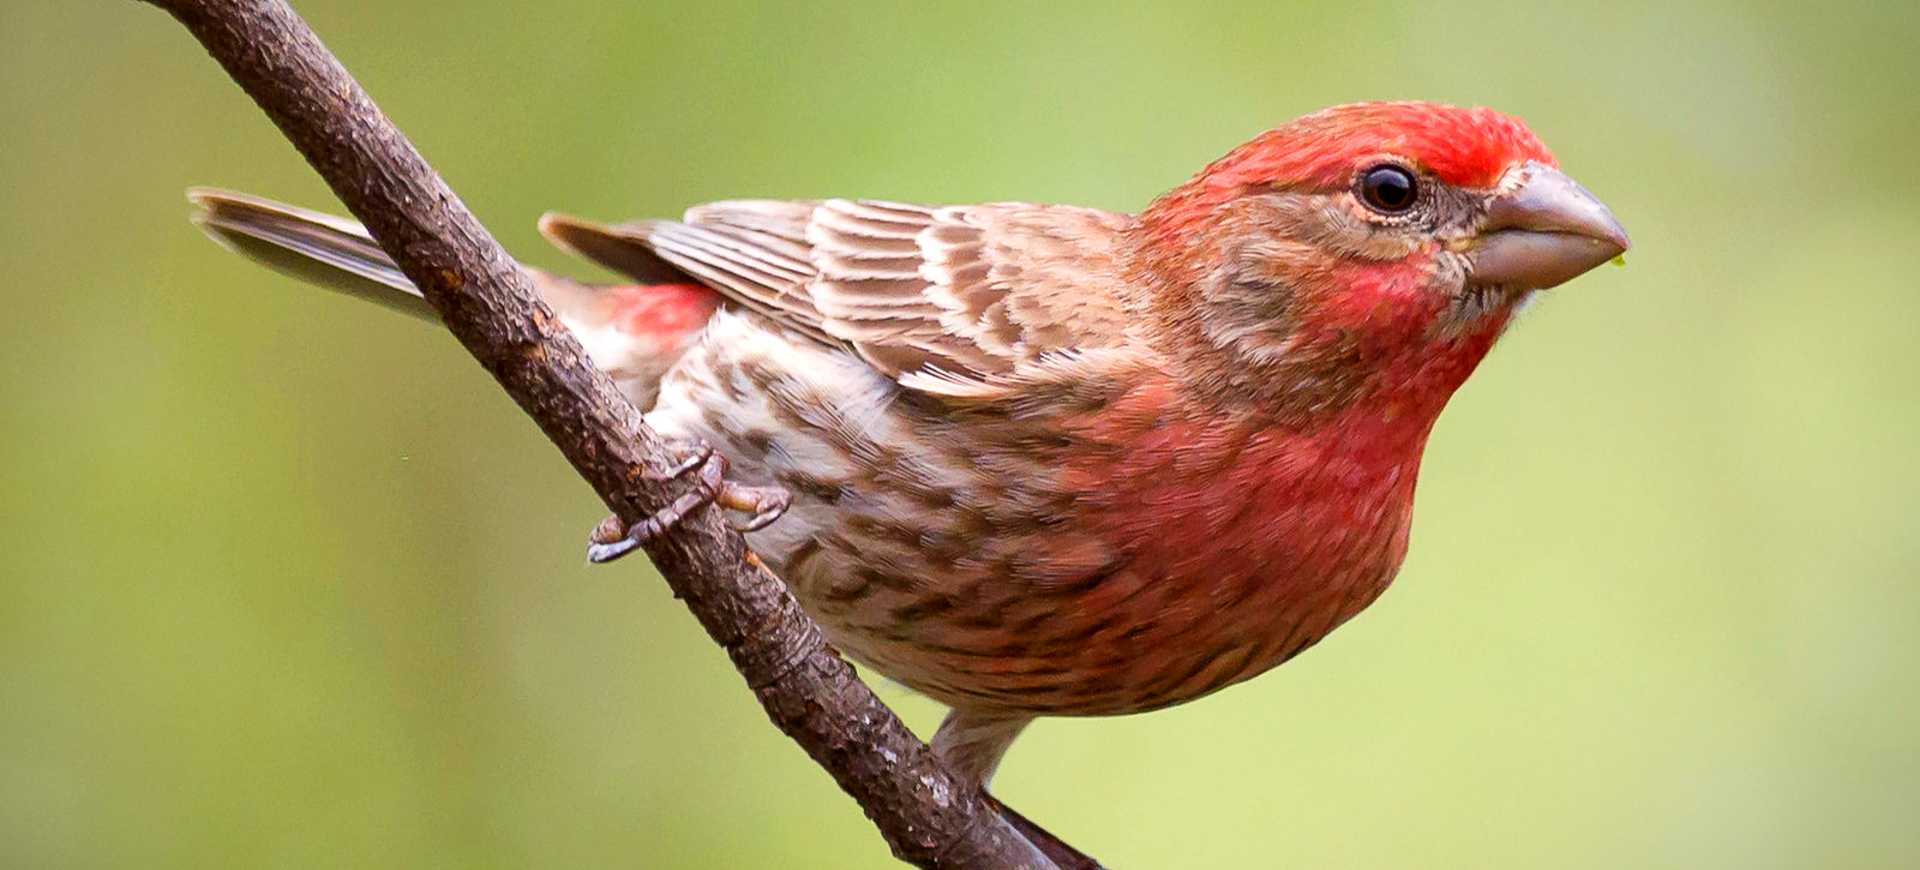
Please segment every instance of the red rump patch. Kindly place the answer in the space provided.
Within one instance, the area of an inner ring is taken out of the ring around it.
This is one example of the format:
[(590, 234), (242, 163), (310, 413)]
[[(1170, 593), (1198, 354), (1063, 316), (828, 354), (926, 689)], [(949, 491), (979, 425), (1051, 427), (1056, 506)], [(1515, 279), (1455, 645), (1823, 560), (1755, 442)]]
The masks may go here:
[(636, 285), (611, 288), (611, 295), (614, 301), (613, 321), (621, 332), (637, 337), (660, 339), (674, 339), (701, 328), (721, 303), (722, 297), (711, 289), (697, 284), (667, 284), (663, 285)]

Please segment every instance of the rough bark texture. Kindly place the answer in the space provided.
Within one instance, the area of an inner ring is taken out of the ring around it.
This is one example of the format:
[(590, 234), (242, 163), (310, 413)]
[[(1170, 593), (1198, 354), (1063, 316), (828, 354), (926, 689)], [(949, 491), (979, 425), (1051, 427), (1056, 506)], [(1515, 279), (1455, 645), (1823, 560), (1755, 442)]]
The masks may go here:
[[(669, 503), (682, 485), (659, 476), (672, 463), (658, 438), (542, 302), (498, 244), (297, 15), (281, 0), (148, 0), (178, 18), (267, 114), (427, 297), (450, 330), (536, 422), (613, 511), (632, 524)], [(953, 778), (824, 641), (781, 582), (755, 559), (717, 511), (702, 510), (646, 547), (649, 557), (714, 640), (725, 649), (776, 725), (804, 748), (862, 806), (900, 859), (925, 868), (1056, 867), (1013, 829), (986, 797)]]

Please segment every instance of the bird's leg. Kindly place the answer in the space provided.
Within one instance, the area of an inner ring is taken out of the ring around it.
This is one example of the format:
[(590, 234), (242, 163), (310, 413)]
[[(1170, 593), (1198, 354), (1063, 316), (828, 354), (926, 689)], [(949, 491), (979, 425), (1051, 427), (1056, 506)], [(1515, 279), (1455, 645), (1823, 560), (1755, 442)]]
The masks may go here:
[(588, 560), (594, 563), (608, 562), (627, 554), (675, 525), (692, 512), (715, 500), (719, 487), (724, 481), (725, 465), (714, 461), (718, 457), (704, 440), (681, 446), (677, 463), (662, 474), (649, 473), (647, 478), (655, 480), (676, 480), (698, 471), (692, 486), (668, 505), (630, 528), (618, 515), (609, 515), (598, 524), (590, 536)]
[(710, 504), (754, 514), (740, 529), (752, 532), (764, 527), (780, 517), (791, 504), (791, 496), (786, 490), (776, 487), (747, 487), (726, 479), (727, 461), (702, 440), (682, 447), (677, 464), (653, 479), (679, 479), (697, 471), (693, 485), (667, 506), (631, 527), (614, 514), (600, 522), (590, 536), (588, 559), (594, 563), (604, 563), (623, 556), (675, 526), (695, 510)]
[(1033, 717), (1029, 714), (974, 711), (955, 708), (944, 719), (931, 742), (934, 753), (953, 772), (976, 785), (984, 792), (1006, 751)]
[(932, 741), (932, 748), (949, 770), (976, 785), (987, 800), (1008, 823), (1061, 870), (1101, 870), (1100, 864), (1004, 804), (986, 790), (992, 776), (1007, 749), (1033, 717), (1027, 714), (978, 712), (954, 709), (943, 721)]

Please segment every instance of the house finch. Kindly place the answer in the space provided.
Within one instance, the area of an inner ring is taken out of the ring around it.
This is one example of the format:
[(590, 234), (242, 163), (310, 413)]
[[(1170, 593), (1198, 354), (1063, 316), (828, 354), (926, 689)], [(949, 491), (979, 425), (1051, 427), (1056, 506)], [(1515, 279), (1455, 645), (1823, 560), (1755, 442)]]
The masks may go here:
[[(1604, 206), (1560, 171), (1548, 149), (1521, 122), (1487, 109), (1406, 102), (1335, 106), (1258, 135), (1134, 215), (1025, 202), (931, 207), (876, 201), (727, 201), (691, 208), (682, 220), (601, 225), (551, 214), (540, 225), (549, 239), (640, 282), (600, 288), (534, 272), (540, 291), (662, 434), (681, 445), (723, 506), (757, 512), (749, 541), (845, 654), (952, 707), (932, 744), (954, 771), (984, 785), (1017, 733), (1035, 716), (1129, 714), (1187, 701), (1263, 672), (1301, 652), (1375, 600), (1405, 556), (1418, 461), (1436, 416), (1529, 297), (1623, 253), (1629, 239)], [(197, 190), (201, 225), (216, 237), (285, 269), (431, 316), (416, 291), (355, 223), (235, 195)], [(674, 517), (631, 530), (603, 523), (589, 553), (598, 561), (621, 554)], [(719, 481), (702, 445), (732, 460), (732, 477)]]

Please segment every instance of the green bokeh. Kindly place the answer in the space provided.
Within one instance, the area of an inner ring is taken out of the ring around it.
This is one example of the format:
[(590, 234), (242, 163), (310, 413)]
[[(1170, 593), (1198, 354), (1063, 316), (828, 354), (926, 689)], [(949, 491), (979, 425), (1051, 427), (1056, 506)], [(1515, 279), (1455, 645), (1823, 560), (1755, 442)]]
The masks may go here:
[[(941, 4), (299, 1), (301, 10), (508, 246), (537, 264), (586, 272), (540, 244), (532, 218), (549, 207), (602, 217), (667, 215), (717, 197), (858, 195), (933, 202), (1032, 198), (1132, 210), (1251, 133), (1335, 101), (1408, 97), (1492, 105), (1525, 117), (1635, 234), (1633, 256), (1542, 299), (1452, 405), (1429, 450), (1412, 556), (1397, 586), (1372, 611), (1284, 670), (1196, 704), (1125, 720), (1041, 722), (1011, 754), (998, 793), (1111, 864), (1124, 867), (1905, 868), (1920, 866), (1920, 289), (1911, 264), (1919, 234), (1920, 4), (1670, 2), (1413, 4)], [(0, 325), (0, 866), (26, 868), (891, 867), (857, 808), (775, 730), (683, 609), (643, 565), (587, 570), (580, 547), (600, 509), (539, 434), (445, 335), (375, 308), (302, 289), (217, 250), (185, 222), (184, 186), (212, 183), (333, 208), (320, 182), (174, 22), (137, 3), (0, 1), (0, 261), (10, 273)], [(937, 721), (934, 704), (883, 688), (918, 728)]]

